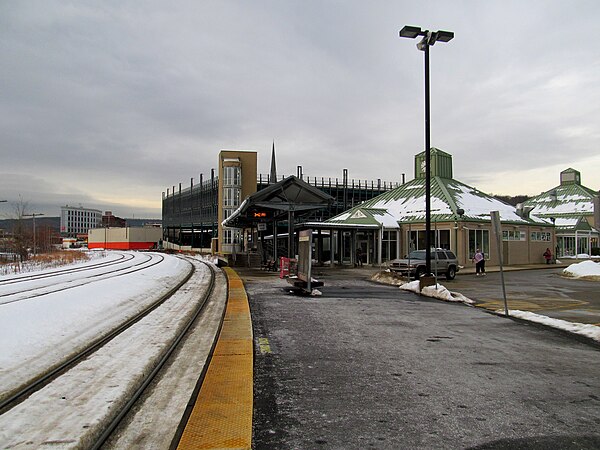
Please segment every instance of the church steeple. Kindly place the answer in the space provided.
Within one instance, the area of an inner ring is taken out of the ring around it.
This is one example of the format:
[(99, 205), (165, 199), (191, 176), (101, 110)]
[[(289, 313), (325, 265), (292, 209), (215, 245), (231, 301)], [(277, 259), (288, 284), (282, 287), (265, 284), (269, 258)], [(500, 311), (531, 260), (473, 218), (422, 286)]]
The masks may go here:
[(275, 154), (275, 149), (274, 140), (273, 142), (272, 151), (271, 162), (270, 175), (269, 182), (270, 184), (278, 182), (277, 181), (276, 167)]

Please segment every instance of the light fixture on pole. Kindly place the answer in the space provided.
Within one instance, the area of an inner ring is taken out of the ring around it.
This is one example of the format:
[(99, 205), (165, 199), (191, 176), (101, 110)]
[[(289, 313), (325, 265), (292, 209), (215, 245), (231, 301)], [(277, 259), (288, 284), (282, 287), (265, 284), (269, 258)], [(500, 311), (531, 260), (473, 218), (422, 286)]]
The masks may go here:
[(30, 214), (24, 214), (23, 217), (32, 217), (33, 219), (33, 253), (35, 257), (36, 255), (36, 226), (35, 217), (45, 215), (42, 213), (34, 213)]
[(425, 58), (425, 163), (426, 185), (426, 234), (425, 238), (426, 254), (426, 275), (431, 277), (431, 183), (430, 150), (431, 146), (430, 141), (430, 99), (429, 76), (429, 47), (433, 45), (437, 42), (449, 42), (454, 36), (453, 32), (440, 30), (433, 32), (427, 30), (423, 30), (419, 27), (411, 26), (406, 25), (399, 32), (400, 37), (413, 39), (419, 36), (424, 38), (416, 45), (419, 50), (424, 51)]

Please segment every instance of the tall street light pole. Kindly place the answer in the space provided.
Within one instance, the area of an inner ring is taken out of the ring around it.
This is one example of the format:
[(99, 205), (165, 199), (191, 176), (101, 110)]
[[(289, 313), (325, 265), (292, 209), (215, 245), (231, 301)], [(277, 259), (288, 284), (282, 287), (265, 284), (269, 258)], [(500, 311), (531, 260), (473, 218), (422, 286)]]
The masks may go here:
[(423, 37), (421, 41), (417, 44), (417, 48), (424, 52), (425, 60), (424, 64), (425, 68), (425, 153), (426, 195), (426, 205), (425, 209), (426, 217), (426, 234), (425, 238), (426, 254), (426, 275), (431, 277), (431, 182), (430, 151), (431, 147), (430, 138), (430, 97), (429, 68), (429, 47), (433, 45), (437, 42), (449, 42), (454, 36), (453, 32), (440, 30), (433, 32), (416, 27), (407, 25), (402, 28), (399, 33), (400, 37), (413, 39), (419, 36)]

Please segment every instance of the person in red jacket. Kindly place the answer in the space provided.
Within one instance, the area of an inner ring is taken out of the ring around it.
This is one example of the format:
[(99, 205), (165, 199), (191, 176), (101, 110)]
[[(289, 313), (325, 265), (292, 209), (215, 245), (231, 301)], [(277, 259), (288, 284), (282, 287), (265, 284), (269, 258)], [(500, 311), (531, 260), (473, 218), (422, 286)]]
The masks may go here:
[(543, 255), (546, 261), (546, 264), (550, 264), (552, 257), (551, 249), (547, 248)]

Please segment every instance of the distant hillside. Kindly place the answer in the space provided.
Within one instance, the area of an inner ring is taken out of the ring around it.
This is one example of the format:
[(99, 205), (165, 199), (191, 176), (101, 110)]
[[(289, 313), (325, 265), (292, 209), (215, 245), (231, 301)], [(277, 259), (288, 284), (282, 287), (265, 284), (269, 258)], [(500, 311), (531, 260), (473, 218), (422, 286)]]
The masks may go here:
[(500, 195), (494, 195), (494, 197), (498, 199), (516, 207), (518, 203), (522, 203), (531, 198), (532, 197), (530, 197), (526, 195), (508, 196)]
[(142, 219), (130, 218), (126, 218), (127, 226), (132, 227), (141, 227), (147, 224), (161, 224), (163, 220), (159, 219)]

